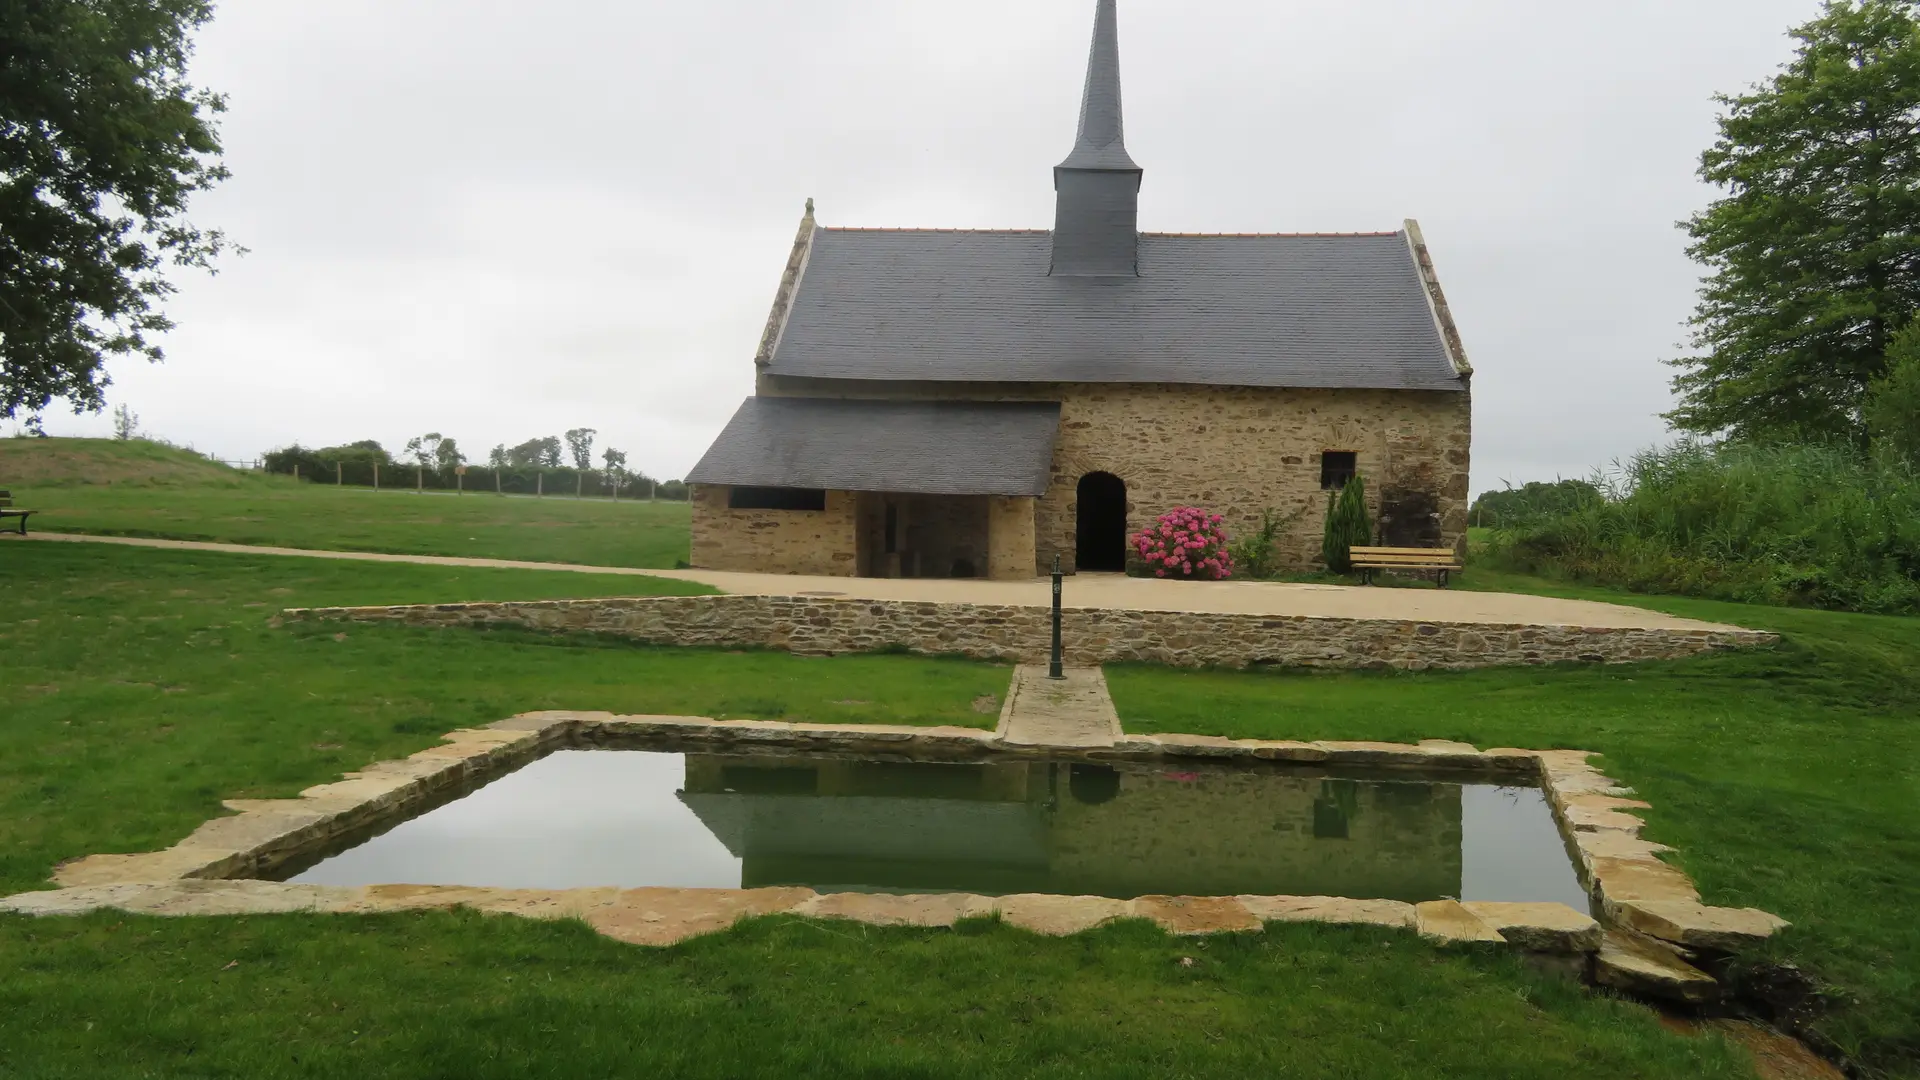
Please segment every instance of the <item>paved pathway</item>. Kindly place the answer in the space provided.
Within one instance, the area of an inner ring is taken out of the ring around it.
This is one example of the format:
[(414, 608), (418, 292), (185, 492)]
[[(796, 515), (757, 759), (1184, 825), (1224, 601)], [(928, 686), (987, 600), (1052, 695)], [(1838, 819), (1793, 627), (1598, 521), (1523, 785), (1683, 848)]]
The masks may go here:
[[(1261, 582), (1180, 582), (1126, 577), (1118, 574), (1083, 574), (1066, 579), (1063, 602), (1067, 608), (1145, 610), (1514, 625), (1556, 625), (1613, 628), (1732, 629), (1724, 626), (1621, 605), (1510, 593)], [(842, 596), (851, 598), (1046, 607), (1051, 603), (1046, 579), (1019, 581), (851, 578), (693, 570), (662, 570), (493, 559), (315, 550), (197, 542), (37, 533), (23, 542), (80, 542), (244, 554), (674, 578), (706, 584), (731, 594)]]
[(1076, 748), (1112, 746), (1121, 736), (1122, 728), (1100, 668), (1065, 667), (1063, 680), (1049, 679), (1045, 665), (1017, 665), (1006, 698), (997, 732), (1006, 743), (1024, 746)]

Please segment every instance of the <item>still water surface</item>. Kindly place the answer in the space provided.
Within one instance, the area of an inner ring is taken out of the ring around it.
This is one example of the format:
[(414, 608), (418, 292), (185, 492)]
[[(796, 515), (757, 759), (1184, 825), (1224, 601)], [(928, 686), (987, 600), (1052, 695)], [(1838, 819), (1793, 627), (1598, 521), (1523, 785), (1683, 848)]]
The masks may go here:
[(311, 866), (291, 881), (338, 885), (398, 883), (534, 888), (605, 886), (755, 887), (788, 883), (828, 891), (1049, 893), (1106, 895), (1327, 895), (1419, 901), (1441, 898), (1564, 902), (1583, 910), (1588, 906), (1543, 798), (1536, 788), (1176, 763), (1120, 764), (1028, 760), (961, 764), (885, 762), (826, 756), (779, 756), (566, 749)]

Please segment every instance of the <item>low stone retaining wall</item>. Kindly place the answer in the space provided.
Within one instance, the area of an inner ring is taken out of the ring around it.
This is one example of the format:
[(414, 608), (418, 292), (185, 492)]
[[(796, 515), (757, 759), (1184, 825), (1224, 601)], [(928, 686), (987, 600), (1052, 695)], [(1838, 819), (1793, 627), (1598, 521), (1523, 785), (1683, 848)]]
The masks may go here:
[[(1066, 609), (1062, 619), (1066, 663), (1090, 666), (1119, 661), (1138, 661), (1190, 667), (1272, 665), (1336, 668), (1456, 669), (1565, 662), (1618, 663), (1687, 657), (1712, 651), (1773, 645), (1778, 635), (1754, 631), (1463, 623), (1111, 609)], [(1046, 608), (837, 598), (718, 595), (288, 610), (286, 619), (388, 622), (437, 627), (514, 627), (545, 631), (602, 633), (661, 645), (775, 648), (812, 656), (898, 648), (917, 653), (1034, 663), (1046, 661), (1050, 643), (1050, 613)]]

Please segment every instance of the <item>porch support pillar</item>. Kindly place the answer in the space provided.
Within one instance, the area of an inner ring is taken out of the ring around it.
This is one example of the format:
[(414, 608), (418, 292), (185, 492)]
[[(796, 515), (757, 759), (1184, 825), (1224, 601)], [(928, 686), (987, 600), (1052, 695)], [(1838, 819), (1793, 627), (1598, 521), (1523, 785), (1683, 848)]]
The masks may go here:
[(1035, 498), (1020, 496), (988, 496), (988, 577), (995, 580), (1027, 580), (1036, 576)]

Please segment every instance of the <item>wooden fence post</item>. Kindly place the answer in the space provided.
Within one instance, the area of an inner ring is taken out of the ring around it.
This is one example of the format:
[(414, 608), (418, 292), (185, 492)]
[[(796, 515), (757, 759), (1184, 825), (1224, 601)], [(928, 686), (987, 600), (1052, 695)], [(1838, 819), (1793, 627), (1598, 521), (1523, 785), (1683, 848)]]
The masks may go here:
[(544, 470), (536, 472), (536, 498), (543, 497)]
[(584, 475), (584, 471), (576, 471), (576, 499), (583, 498)]
[(423, 466), (417, 466), (416, 471), (416, 489), (417, 493), (424, 493), (424, 470)]
[(503, 494), (502, 481), (501, 474), (502, 470), (496, 467), (493, 471), (496, 481), (496, 494)]
[(343, 475), (342, 462), (337, 460), (336, 463), (336, 486), (343, 486)]
[(373, 487), (376, 492), (380, 489), (379, 473), (379, 466), (376, 460), (373, 464)]

